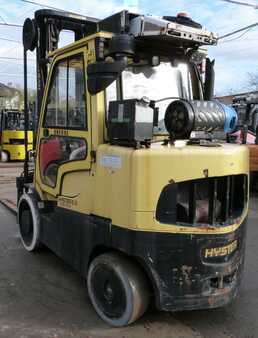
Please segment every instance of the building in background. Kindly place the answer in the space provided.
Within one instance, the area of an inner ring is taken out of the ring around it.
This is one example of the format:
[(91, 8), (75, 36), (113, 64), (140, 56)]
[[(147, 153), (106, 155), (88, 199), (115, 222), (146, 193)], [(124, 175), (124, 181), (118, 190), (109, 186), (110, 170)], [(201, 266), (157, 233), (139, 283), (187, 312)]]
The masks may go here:
[(244, 96), (248, 96), (253, 95), (258, 96), (258, 91), (253, 91), (249, 92), (239, 93), (223, 96), (219, 96), (215, 98), (217, 99), (223, 103), (227, 105), (231, 105), (233, 104), (233, 100), (235, 97)]
[(22, 109), (21, 104), (23, 104), (22, 94), (18, 89), (7, 86), (2, 83), (0, 83), (0, 110), (5, 109)]

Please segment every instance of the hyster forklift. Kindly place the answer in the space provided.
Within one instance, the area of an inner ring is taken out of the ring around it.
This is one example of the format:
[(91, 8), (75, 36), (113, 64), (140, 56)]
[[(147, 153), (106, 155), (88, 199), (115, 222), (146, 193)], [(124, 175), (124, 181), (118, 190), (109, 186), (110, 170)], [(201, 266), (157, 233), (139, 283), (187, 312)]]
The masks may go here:
[[(18, 110), (13, 109), (11, 110), (2, 110), (0, 113), (0, 137), (1, 159), (2, 162), (15, 161), (25, 161), (25, 142), (24, 119), (24, 114)], [(28, 146), (26, 147), (27, 151), (32, 150), (33, 146), (33, 131), (30, 129), (27, 133), (27, 140)]]
[[(243, 271), (248, 203), (249, 157), (246, 147), (216, 142), (194, 137), (192, 131), (234, 130), (237, 113), (231, 108), (212, 100), (214, 77), (213, 62), (209, 60), (203, 46), (217, 44), (216, 36), (185, 15), (156, 17), (134, 14), (124, 11), (102, 20), (57, 11), (41, 10), (36, 12), (34, 20), (26, 19), (24, 26), (25, 103), (27, 99), (26, 85), (27, 51), (37, 49), (38, 98), (41, 106), (38, 129), (34, 171), (25, 163), (24, 174), (17, 179), (18, 199), (18, 221), (22, 243), (27, 251), (34, 251), (44, 244), (81, 274), (87, 282), (88, 293), (95, 310), (104, 321), (112, 326), (123, 326), (133, 322), (143, 315), (152, 299), (159, 310), (172, 311), (215, 308), (226, 305), (237, 295)], [(76, 40), (66, 47), (57, 48), (61, 30), (71, 30)]]

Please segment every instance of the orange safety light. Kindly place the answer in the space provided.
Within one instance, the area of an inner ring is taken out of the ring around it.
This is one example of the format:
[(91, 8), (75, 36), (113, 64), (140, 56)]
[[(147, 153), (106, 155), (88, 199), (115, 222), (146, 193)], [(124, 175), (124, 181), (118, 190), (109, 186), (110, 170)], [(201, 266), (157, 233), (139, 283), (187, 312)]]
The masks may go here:
[(189, 14), (186, 12), (179, 12), (177, 15), (177, 17), (184, 17), (189, 18)]

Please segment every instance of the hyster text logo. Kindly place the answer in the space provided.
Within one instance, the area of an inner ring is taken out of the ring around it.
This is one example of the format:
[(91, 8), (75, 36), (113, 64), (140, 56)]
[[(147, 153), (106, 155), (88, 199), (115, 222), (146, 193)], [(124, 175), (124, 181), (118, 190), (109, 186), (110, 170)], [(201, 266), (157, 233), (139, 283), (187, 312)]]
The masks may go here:
[(208, 249), (205, 250), (205, 258), (211, 257), (215, 257), (224, 256), (231, 254), (232, 252), (236, 250), (237, 246), (237, 240), (235, 240), (235, 241), (228, 245), (223, 247), (212, 248)]

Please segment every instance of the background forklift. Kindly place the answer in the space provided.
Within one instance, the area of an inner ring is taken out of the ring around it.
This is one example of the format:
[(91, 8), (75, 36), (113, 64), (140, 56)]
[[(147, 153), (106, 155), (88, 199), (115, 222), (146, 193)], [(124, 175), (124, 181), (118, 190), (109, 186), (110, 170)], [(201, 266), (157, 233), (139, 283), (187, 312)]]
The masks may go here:
[[(9, 109), (0, 111), (0, 136), (1, 158), (1, 162), (16, 161), (25, 161), (25, 142), (24, 119), (24, 114), (18, 110), (14, 109)], [(33, 148), (33, 132), (30, 124), (30, 129), (27, 133), (28, 142), (27, 151), (32, 150)]]
[[(213, 64), (198, 47), (217, 44), (217, 37), (183, 14), (159, 18), (134, 14), (124, 11), (102, 20), (74, 15), (70, 13), (42, 10), (36, 12), (34, 20), (26, 19), (24, 26), (25, 108), (25, 132), (28, 126), (27, 77), (27, 51), (37, 49), (38, 98), (40, 102), (40, 111), (34, 171), (25, 161), (24, 174), (17, 178), (18, 204), (18, 222), (22, 242), (26, 250), (34, 251), (44, 244), (78, 271), (87, 281), (89, 296), (95, 309), (102, 319), (112, 326), (124, 326), (137, 320), (147, 309), (152, 295), (158, 310), (171, 311), (214, 308), (228, 304), (238, 293), (243, 270), (248, 202), (248, 184), (249, 162), (248, 151), (245, 147), (192, 138), (192, 131), (234, 130), (237, 113), (231, 108), (212, 100), (214, 79)], [(59, 34), (63, 29), (73, 31), (76, 42), (58, 50)], [(206, 63), (206, 77), (204, 82), (200, 73)]]
[(250, 153), (250, 162), (251, 184), (251, 190), (258, 191), (258, 94), (248, 94), (246, 95), (238, 95), (233, 98), (233, 106), (237, 112), (238, 116), (238, 121), (235, 132), (231, 136), (235, 142), (247, 145), (249, 149)]

